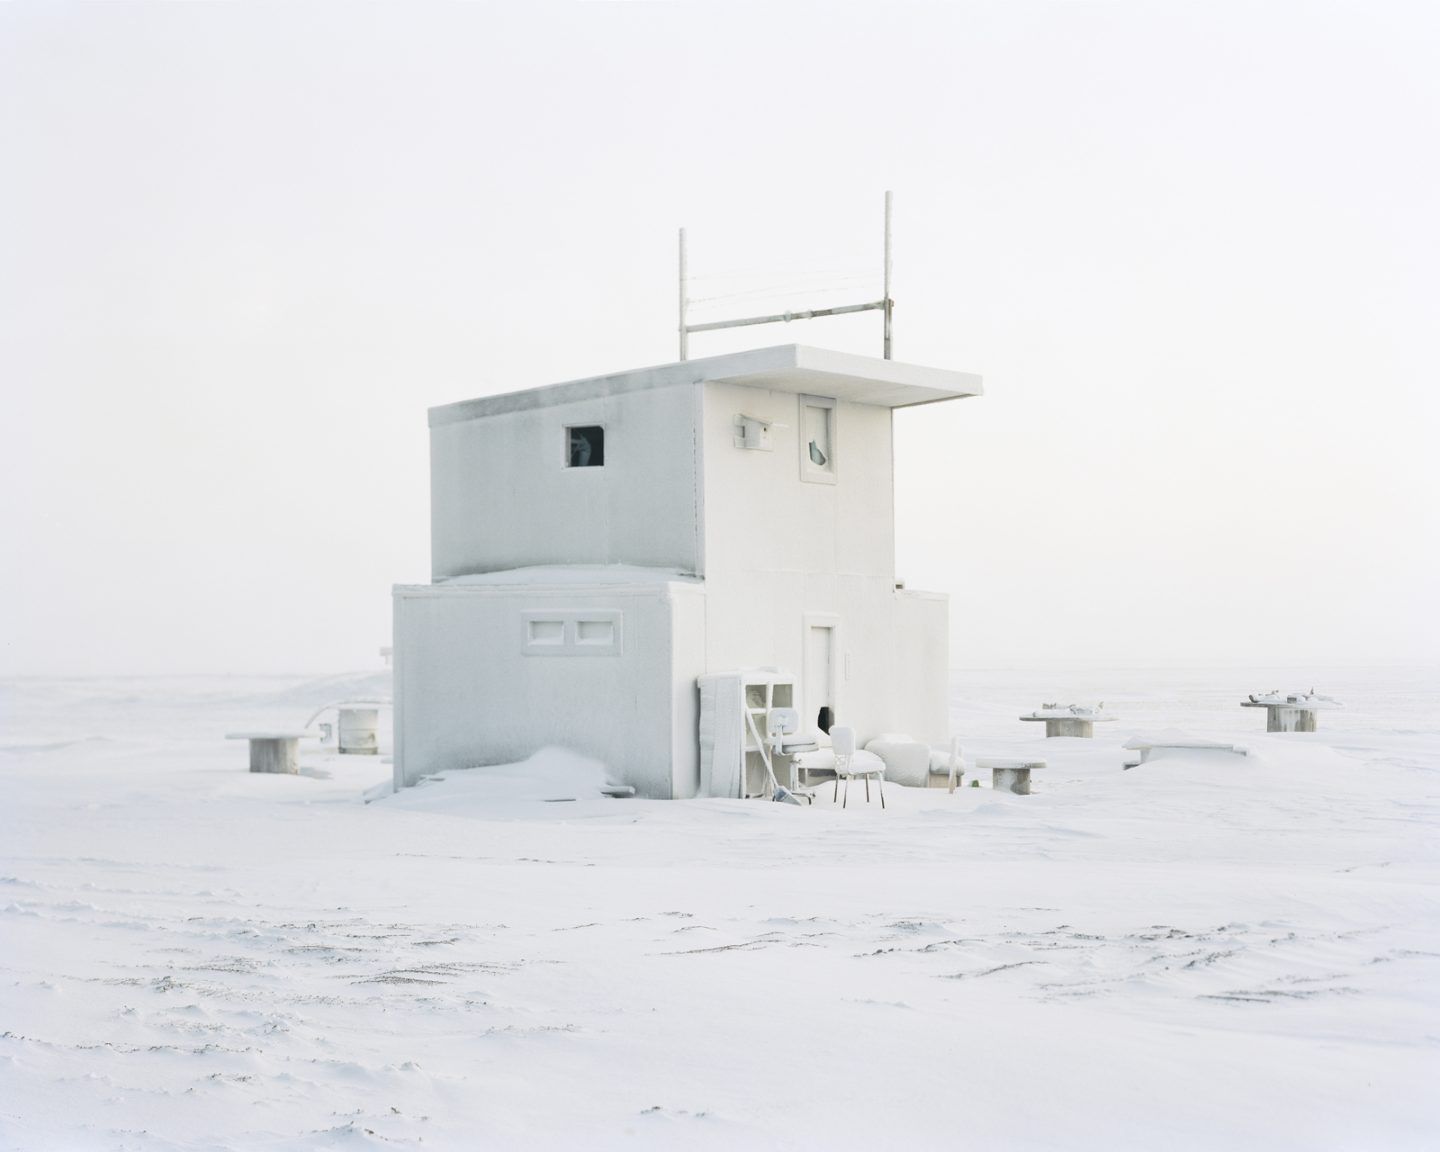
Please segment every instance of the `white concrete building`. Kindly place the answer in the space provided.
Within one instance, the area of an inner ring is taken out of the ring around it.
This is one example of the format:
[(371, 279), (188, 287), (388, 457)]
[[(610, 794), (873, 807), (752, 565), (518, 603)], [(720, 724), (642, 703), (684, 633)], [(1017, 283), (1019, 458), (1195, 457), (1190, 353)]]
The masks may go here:
[(436, 771), (520, 760), (548, 743), (566, 746), (606, 762), (613, 776), (648, 797), (693, 797), (699, 785), (697, 676), (768, 665), (789, 670), (807, 723), (826, 705), (863, 740), (893, 730), (938, 743), (947, 736), (948, 606), (942, 595), (895, 588), (892, 410), (980, 394), (980, 377), (788, 344), (471, 400), (431, 409), (432, 584), (394, 589), (395, 781), (398, 788)]

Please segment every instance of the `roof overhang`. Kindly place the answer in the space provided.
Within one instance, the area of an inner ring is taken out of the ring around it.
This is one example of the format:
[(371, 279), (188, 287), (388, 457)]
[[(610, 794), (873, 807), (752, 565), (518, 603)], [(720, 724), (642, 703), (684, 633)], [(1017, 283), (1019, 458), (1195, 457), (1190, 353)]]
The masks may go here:
[(429, 409), (430, 427), (484, 417), (669, 386), (715, 382), (786, 392), (819, 395), (893, 410), (982, 394), (981, 376), (792, 344), (668, 364), (458, 402)]

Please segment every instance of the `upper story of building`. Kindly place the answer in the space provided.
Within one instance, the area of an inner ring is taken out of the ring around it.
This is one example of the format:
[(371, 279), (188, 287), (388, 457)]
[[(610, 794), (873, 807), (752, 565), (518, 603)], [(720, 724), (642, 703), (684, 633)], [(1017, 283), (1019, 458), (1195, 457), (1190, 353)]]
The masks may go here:
[(894, 579), (892, 410), (980, 394), (979, 376), (795, 345), (787, 345), (682, 362), (465, 401), (431, 409), (432, 579), (542, 565), (620, 564), (664, 568), (702, 577), (736, 567), (846, 573)]

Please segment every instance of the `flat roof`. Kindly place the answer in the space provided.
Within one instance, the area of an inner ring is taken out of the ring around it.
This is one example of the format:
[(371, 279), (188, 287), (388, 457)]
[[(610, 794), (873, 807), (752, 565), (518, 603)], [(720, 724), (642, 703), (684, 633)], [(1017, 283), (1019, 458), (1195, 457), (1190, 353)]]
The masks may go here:
[(980, 395), (984, 389), (979, 375), (916, 365), (795, 344), (790, 344), (667, 364), (489, 396), (430, 408), (428, 424), (432, 427), (489, 416), (650, 389), (707, 382), (721, 382), (785, 392), (811, 394), (894, 409)]

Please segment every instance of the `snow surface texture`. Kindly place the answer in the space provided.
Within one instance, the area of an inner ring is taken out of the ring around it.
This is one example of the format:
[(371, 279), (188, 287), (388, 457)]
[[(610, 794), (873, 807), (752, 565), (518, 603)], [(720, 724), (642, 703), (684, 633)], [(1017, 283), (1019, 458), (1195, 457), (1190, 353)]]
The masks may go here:
[[(510, 772), (464, 774), (388, 797), (384, 757), (341, 757), (303, 743), (301, 776), (253, 776), (225, 730), (292, 724), (327, 698), (386, 689), (376, 678), (305, 682), (230, 678), (4, 682), (4, 802), (0, 827), (0, 1147), (8, 1149), (720, 1148), (1417, 1149), (1440, 1145), (1440, 931), (1439, 675), (1325, 672), (1350, 706), (1324, 733), (1267, 734), (1235, 723), (1235, 686), (1257, 678), (1255, 671), (1224, 673), (963, 674), (954, 684), (952, 718), (968, 755), (1045, 756), (1032, 796), (886, 787), (887, 803), (833, 808), (828, 785), (813, 808), (734, 801), (547, 800), (602, 773), (550, 752), (547, 783), (529, 790)], [(1123, 718), (1104, 739), (1046, 739), (1015, 723), (1016, 705), (1058, 689), (1108, 701)], [(1169, 726), (1251, 747), (1251, 757), (1173, 757), (1123, 772), (1121, 744), (1135, 731)]]

